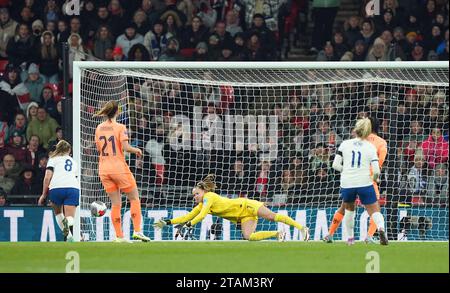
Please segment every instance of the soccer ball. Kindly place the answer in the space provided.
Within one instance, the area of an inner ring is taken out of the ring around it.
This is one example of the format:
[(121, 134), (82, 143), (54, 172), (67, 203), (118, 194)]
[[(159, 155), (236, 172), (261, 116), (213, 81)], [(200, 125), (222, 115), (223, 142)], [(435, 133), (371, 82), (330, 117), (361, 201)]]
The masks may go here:
[(100, 201), (95, 201), (90, 204), (90, 208), (91, 214), (93, 217), (101, 217), (104, 215), (105, 215), (107, 208), (106, 204)]

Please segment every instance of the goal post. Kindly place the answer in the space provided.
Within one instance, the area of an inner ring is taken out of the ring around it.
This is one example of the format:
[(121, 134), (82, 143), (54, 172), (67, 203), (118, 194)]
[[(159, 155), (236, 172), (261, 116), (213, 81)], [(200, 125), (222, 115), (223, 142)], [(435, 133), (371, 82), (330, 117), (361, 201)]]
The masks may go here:
[[(190, 192), (195, 183), (208, 173), (215, 174), (220, 195), (231, 197), (247, 197), (263, 201), (274, 211), (288, 215), (311, 228), (313, 240), (319, 240), (326, 235), (333, 215), (339, 205), (339, 176), (331, 167), (332, 159), (340, 142), (351, 137), (351, 131), (358, 117), (375, 116), (380, 123), (379, 135), (388, 142), (388, 154), (382, 169), (380, 188), (382, 212), (385, 216), (389, 238), (396, 240), (448, 240), (448, 182), (445, 190), (442, 167), (448, 167), (448, 107), (449, 99), (448, 62), (99, 62), (73, 62), (73, 155), (80, 167), (81, 194), (74, 234), (86, 241), (107, 241), (115, 237), (108, 213), (102, 218), (90, 217), (89, 204), (97, 199), (111, 206), (100, 182), (97, 171), (97, 155), (93, 138), (96, 125), (102, 120), (92, 117), (103, 103), (113, 99), (119, 101), (121, 113), (118, 120), (128, 126), (131, 144), (141, 148), (145, 154), (142, 161), (127, 154), (127, 159), (138, 184), (143, 214), (143, 232), (155, 240), (176, 240), (173, 226), (163, 231), (154, 230), (152, 223), (160, 218), (181, 215), (193, 208), (193, 201)], [(202, 240), (242, 240), (239, 227), (228, 221), (209, 216), (195, 227), (194, 238)], [(355, 228), (357, 240), (367, 236), (368, 214), (359, 206)], [(124, 233), (129, 238), (132, 225), (127, 200), (123, 197), (122, 210)], [(277, 230), (283, 226), (260, 219), (257, 230)], [(301, 240), (301, 235), (297, 230), (287, 228), (288, 240)], [(340, 226), (334, 239), (346, 239), (346, 232)], [(433, 132), (439, 141), (433, 144)], [(447, 152), (442, 148), (447, 142)]]

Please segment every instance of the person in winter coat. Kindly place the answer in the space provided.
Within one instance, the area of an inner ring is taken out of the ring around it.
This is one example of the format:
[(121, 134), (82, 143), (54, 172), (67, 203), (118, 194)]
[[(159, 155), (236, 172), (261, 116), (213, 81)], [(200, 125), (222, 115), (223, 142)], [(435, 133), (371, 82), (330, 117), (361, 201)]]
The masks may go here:
[(449, 156), (449, 142), (445, 141), (440, 128), (434, 128), (430, 136), (422, 143), (422, 147), (423, 155), (430, 169), (434, 169), (437, 164), (444, 163), (448, 162)]

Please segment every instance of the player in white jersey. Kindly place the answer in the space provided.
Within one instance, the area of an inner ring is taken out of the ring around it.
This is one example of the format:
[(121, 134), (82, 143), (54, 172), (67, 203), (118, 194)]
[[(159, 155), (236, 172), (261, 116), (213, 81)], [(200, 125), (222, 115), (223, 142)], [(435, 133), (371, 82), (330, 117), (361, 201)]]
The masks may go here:
[(74, 219), (76, 208), (79, 204), (80, 186), (77, 176), (78, 168), (77, 164), (70, 155), (71, 149), (71, 145), (67, 142), (62, 140), (57, 143), (55, 151), (50, 156), (47, 166), (43, 184), (43, 191), (38, 203), (43, 206), (48, 194), (54, 211), (57, 223), (62, 231), (66, 241), (73, 241), (73, 231)]
[(369, 118), (365, 118), (357, 121), (355, 129), (356, 138), (347, 140), (341, 143), (339, 147), (333, 163), (333, 168), (341, 173), (341, 197), (344, 203), (345, 213), (343, 220), (345, 226), (349, 237), (347, 242), (350, 245), (354, 244), (355, 201), (357, 196), (365, 207), (369, 215), (373, 218), (380, 236), (380, 244), (387, 245), (388, 241), (384, 229), (384, 218), (380, 211), (380, 209), (373, 184), (379, 178), (380, 170), (376, 148), (366, 139), (372, 132), (371, 122)]

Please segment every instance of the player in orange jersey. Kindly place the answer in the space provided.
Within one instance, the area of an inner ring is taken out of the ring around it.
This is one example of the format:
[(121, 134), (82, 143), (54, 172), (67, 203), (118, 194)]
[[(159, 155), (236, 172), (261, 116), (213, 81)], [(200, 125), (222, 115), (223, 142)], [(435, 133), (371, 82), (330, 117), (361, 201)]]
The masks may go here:
[(134, 231), (132, 238), (135, 240), (140, 240), (146, 242), (151, 240), (141, 232), (141, 225), (142, 219), (141, 206), (136, 183), (134, 178), (125, 160), (124, 151), (135, 154), (138, 158), (142, 156), (142, 151), (129, 145), (128, 138), (127, 129), (125, 125), (115, 122), (119, 112), (118, 102), (114, 101), (109, 101), (103, 107), (94, 117), (104, 117), (107, 119), (98, 125), (95, 132), (95, 140), (99, 156), (99, 175), (106, 192), (111, 200), (112, 204), (111, 213), (111, 218), (116, 234), (115, 242), (129, 242), (124, 238), (121, 223), (121, 191), (126, 194), (130, 202), (131, 215)]
[[(376, 118), (370, 117), (370, 119), (372, 126), (372, 133), (366, 139), (373, 144), (376, 148), (379, 161), (380, 171), (387, 155), (387, 145), (386, 141), (377, 135), (379, 126)], [(345, 211), (343, 204), (334, 214), (332, 222), (330, 226), (328, 235), (323, 238), (323, 242), (332, 243), (332, 237), (337, 229), (341, 223), (343, 219)], [(366, 243), (375, 243), (375, 240), (373, 238), (374, 233), (378, 230), (372, 218), (370, 220), (370, 225), (368, 231), (368, 235), (366, 239)], [(377, 201), (380, 197), (379, 189), (377, 182), (372, 182), (376, 193)]]

